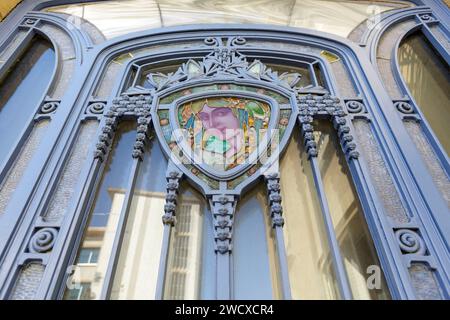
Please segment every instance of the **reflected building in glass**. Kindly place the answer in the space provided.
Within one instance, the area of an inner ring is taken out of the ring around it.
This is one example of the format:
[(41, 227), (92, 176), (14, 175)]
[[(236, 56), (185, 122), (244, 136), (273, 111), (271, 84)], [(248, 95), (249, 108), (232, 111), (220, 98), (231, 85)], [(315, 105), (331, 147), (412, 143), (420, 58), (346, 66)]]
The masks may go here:
[(23, 0), (0, 4), (0, 221), (0, 299), (131, 300), (390, 300), (445, 300), (450, 298), (450, 226), (449, 222), (450, 192), (447, 120), (449, 116), (449, 9), (444, 1), (415, 0), (375, 1), (319, 0), (297, 1), (203, 1), (181, 0), (35, 1)]

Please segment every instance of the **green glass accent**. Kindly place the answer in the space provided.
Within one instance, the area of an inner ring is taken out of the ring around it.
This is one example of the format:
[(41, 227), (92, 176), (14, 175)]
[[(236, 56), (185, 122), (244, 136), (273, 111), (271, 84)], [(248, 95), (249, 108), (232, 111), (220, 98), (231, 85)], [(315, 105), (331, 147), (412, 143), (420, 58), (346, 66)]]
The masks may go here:
[(187, 73), (188, 73), (190, 77), (194, 77), (200, 74), (201, 74), (201, 68), (199, 64), (193, 60), (191, 60), (187, 62)]
[(208, 91), (215, 91), (219, 89), (217, 85), (210, 85), (208, 86), (202, 86), (191, 88), (192, 93), (196, 93)]
[(225, 140), (219, 139), (218, 137), (214, 136), (210, 136), (207, 140), (205, 144), (205, 150), (211, 152), (219, 153), (223, 153), (227, 151), (231, 148), (231, 145)]
[(247, 174), (244, 174), (240, 176), (239, 177), (234, 179), (227, 182), (227, 188), (230, 189), (234, 189), (242, 182), (247, 178)]
[(160, 99), (160, 104), (169, 104), (179, 98), (188, 95), (186, 94), (205, 92), (210, 91), (214, 92), (220, 90), (235, 90), (242, 91), (253, 92), (268, 96), (274, 99), (280, 104), (289, 104), (289, 99), (282, 95), (276, 92), (269, 90), (251, 86), (247, 86), (232, 84), (220, 84), (216, 85), (212, 85), (193, 87), (188, 90), (184, 89), (173, 93), (169, 95), (164, 97)]
[(263, 68), (263, 66), (260, 61), (256, 61), (249, 67), (248, 71), (257, 76), (259, 76), (260, 75)]
[(289, 99), (277, 93), (272, 91), (266, 90), (265, 94), (270, 97), (274, 99), (280, 104), (289, 104)]
[(169, 118), (169, 114), (168, 110), (159, 110), (158, 113), (159, 118), (162, 119), (160, 118), (164, 119), (168, 119)]
[(247, 104), (247, 108), (248, 110), (250, 115), (253, 116), (257, 115), (260, 116), (264, 116), (265, 114), (264, 110), (261, 107), (259, 103), (254, 102), (250, 102)]
[(183, 96), (182, 91), (178, 91), (174, 93), (165, 97), (161, 99), (160, 100), (160, 104), (169, 104), (171, 103), (177, 99)]

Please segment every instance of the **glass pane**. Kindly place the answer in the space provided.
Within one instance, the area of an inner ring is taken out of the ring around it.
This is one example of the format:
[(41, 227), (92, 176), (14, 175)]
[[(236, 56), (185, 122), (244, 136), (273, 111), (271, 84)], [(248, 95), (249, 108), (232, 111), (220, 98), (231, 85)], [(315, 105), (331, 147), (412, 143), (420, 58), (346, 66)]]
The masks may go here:
[(33, 161), (33, 157), (43, 141), (51, 120), (45, 119), (34, 124), (34, 126), (17, 155), (14, 162), (6, 176), (0, 185), (0, 215), (5, 213), (7, 206), (21, 179), (29, 163)]
[[(264, 59), (257, 58), (269, 68), (276, 72), (280, 75), (284, 73), (297, 73), (301, 75), (301, 79), (296, 86), (299, 87), (305, 87), (309, 85), (313, 84), (311, 78), (310, 72), (309, 65), (305, 64), (300, 66), (293, 67), (280, 64), (269, 63)], [(140, 73), (139, 78), (136, 84), (146, 87), (151, 88), (152, 86), (147, 79), (147, 76), (151, 73), (155, 74), (156, 73), (167, 74), (175, 72), (186, 61), (180, 61), (175, 64), (172, 60), (171, 63), (159, 63), (156, 65), (151, 65), (143, 67), (143, 69)], [(227, 90), (223, 85), (220, 89), (223, 90)], [(217, 89), (220, 87), (216, 84)], [(228, 86), (230, 90), (231, 86)], [(321, 70), (316, 70), (319, 72)]]
[(36, 37), (32, 41), (29, 47), (4, 78), (0, 85), (0, 135), (1, 139), (0, 154), (0, 165), (6, 161), (6, 158), (20, 138), (21, 134), (28, 124), (34, 115), (35, 111), (45, 94), (45, 91), (50, 82), (55, 64), (55, 53), (50, 43), (42, 38)]
[[(200, 298), (200, 296), (213, 298), (214, 268), (215, 264), (214, 243), (211, 214), (204, 198), (184, 181), (180, 190), (180, 197), (178, 203), (175, 227), (172, 229), (166, 275), (164, 295), (164, 299), (176, 300), (187, 299), (191, 300)], [(202, 219), (207, 220), (210, 224), (206, 225)], [(201, 289), (206, 291), (201, 294)], [(205, 219), (204, 216), (209, 216), (209, 218)]]
[(1, 4), (0, 5), (0, 21), (2, 21), (15, 7), (17, 5), (22, 1), (20, 0), (9, 0), (7, 1), (3, 0)]
[(90, 249), (81, 249), (78, 259), (78, 263), (88, 263), (89, 261)]
[(214, 244), (215, 244), (213, 224), (213, 219), (212, 214), (208, 205), (204, 205), (203, 222), (203, 238), (202, 242), (203, 248), (202, 252), (201, 281), (201, 299), (207, 300), (211, 300), (216, 298), (216, 260), (215, 249)]
[(273, 283), (273, 279), (277, 280), (274, 259), (274, 249), (273, 238), (267, 237), (268, 232), (267, 228), (270, 228), (267, 223), (269, 212), (265, 187), (264, 183), (260, 183), (251, 191), (247, 192), (239, 202), (237, 207), (235, 216), (233, 241), (234, 289), (234, 299), (269, 299), (278, 298), (277, 283)]
[[(75, 282), (88, 283), (90, 290), (90, 295), (80, 295), (80, 299), (99, 299), (103, 284), (104, 278), (108, 263), (110, 259), (112, 246), (117, 229), (117, 224), (121, 211), (133, 160), (132, 156), (132, 151), (136, 136), (136, 126), (135, 122), (126, 122), (119, 123), (116, 133), (116, 137), (113, 142), (112, 149), (104, 169), (103, 177), (96, 195), (96, 198), (80, 248), (76, 261), (77, 268), (73, 278)], [(85, 265), (80, 261), (84, 249), (94, 249), (99, 250), (98, 259), (97, 263)]]
[(91, 295), (91, 284), (89, 283), (80, 283), (76, 288), (72, 289), (66, 291), (64, 295), (64, 300), (88, 300)]
[[(51, 7), (45, 10), (64, 13), (81, 17), (92, 23), (104, 34), (106, 38), (110, 38), (132, 32), (141, 30), (179, 25), (217, 23), (267, 24), (305, 28), (332, 33), (345, 37), (357, 26), (371, 16), (388, 10), (410, 6), (407, 1), (397, 1), (389, 3), (382, 1), (367, 1), (361, 2), (345, 0), (304, 0), (300, 1), (290, 0), (251, 0), (247, 1), (233, 0), (224, 1), (218, 0), (201, 1), (189, 0), (130, 0), (126, 1), (106, 1), (102, 2)], [(374, 2), (378, 8), (373, 8)]]
[(140, 166), (136, 183), (125, 232), (110, 299), (154, 299), (158, 274), (162, 241), (163, 229), (162, 216), (164, 212), (165, 197), (167, 184), (165, 176), (167, 167), (167, 162), (157, 141), (152, 141), (146, 145), (146, 151), (144, 159)]
[(178, 69), (185, 61), (174, 62), (172, 61), (169, 63), (158, 63), (155, 65), (150, 65), (144, 66), (139, 76), (139, 80), (137, 81), (137, 85), (140, 85), (146, 87), (152, 87), (149, 82), (148, 83), (147, 76), (151, 73), (155, 73), (167, 74), (176, 72)]
[(281, 187), (283, 211), (285, 220), (284, 235), (292, 297), (294, 299), (338, 299), (339, 295), (334, 275), (330, 263), (329, 247), (324, 227), (320, 205), (318, 200), (310, 164), (301, 141), (299, 141), (301, 136), (297, 127), (282, 159), (280, 167), (281, 177), (280, 181)]
[(179, 124), (187, 138), (186, 144), (190, 147), (193, 154), (205, 164), (217, 170), (226, 171), (244, 163), (251, 154), (257, 151), (257, 147), (268, 127), (271, 115), (270, 107), (267, 103), (251, 98), (227, 97), (209, 97), (187, 102), (178, 107), (177, 116)]
[(97, 248), (84, 248), (86, 249), (81, 249), (79, 256), (78, 263), (95, 263), (98, 261), (99, 249)]
[(275, 71), (280, 75), (284, 73), (297, 73), (301, 75), (301, 79), (296, 86), (297, 87), (305, 87), (313, 84), (311, 79), (310, 70), (308, 65), (306, 65), (302, 67), (292, 67), (284, 65), (278, 64), (266, 63), (266, 66)]
[[(382, 274), (380, 274), (380, 284), (379, 289), (368, 289), (366, 281), (372, 273), (367, 268), (374, 266), (381, 269), (379, 261), (365, 220), (363, 211), (353, 184), (349, 170), (334, 129), (331, 123), (327, 121), (315, 122), (315, 131), (319, 154), (318, 159), (324, 187), (335, 230), (351, 287), (354, 299), (389, 299), (389, 292)], [(327, 261), (331, 262), (329, 257)]]
[(398, 52), (398, 60), (401, 73), (411, 93), (433, 130), (448, 155), (450, 148), (450, 136), (448, 130), (448, 125), (450, 122), (450, 69), (446, 62), (433, 50), (431, 45), (422, 33), (415, 33), (407, 38), (401, 45)]

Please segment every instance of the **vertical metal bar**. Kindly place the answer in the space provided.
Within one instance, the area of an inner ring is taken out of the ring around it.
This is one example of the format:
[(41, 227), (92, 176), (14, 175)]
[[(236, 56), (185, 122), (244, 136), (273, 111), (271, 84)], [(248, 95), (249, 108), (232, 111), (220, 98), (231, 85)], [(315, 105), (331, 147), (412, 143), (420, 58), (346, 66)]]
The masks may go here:
[(231, 279), (230, 275), (231, 275), (230, 271), (231, 253), (227, 252), (228, 253), (222, 253), (216, 252), (217, 269), (216, 272), (216, 282), (217, 286), (216, 297), (219, 300), (228, 300), (232, 299), (231, 288)]
[(108, 264), (104, 278), (100, 299), (104, 300), (108, 299), (113, 285), (114, 276), (119, 259), (120, 254), (120, 250), (125, 232), (126, 228), (126, 223), (128, 219), (129, 209), (131, 205), (134, 191), (134, 187), (139, 169), (140, 163), (141, 161), (137, 158), (133, 158), (133, 161), (129, 178), (127, 185), (125, 197), (122, 206), (112, 247)]
[(315, 72), (314, 65), (318, 62), (313, 62), (315, 63), (311, 63), (308, 65), (308, 69), (310, 73), (310, 74), (312, 77), (312, 81), (314, 86), (319, 86), (319, 84), (316, 73)]
[(179, 187), (179, 182), (183, 174), (177, 168), (173, 162), (169, 161), (166, 173), (167, 184), (164, 210), (164, 214), (162, 217), (162, 222), (164, 225), (162, 246), (161, 248), (160, 263), (158, 271), (157, 285), (155, 295), (155, 300), (162, 300), (164, 297), (164, 292), (170, 246), (170, 241), (172, 229), (176, 222), (175, 216), (177, 205), (177, 199)]
[(165, 283), (165, 276), (167, 267), (167, 263), (169, 256), (169, 248), (172, 229), (172, 225), (168, 224), (164, 224), (163, 237), (160, 258), (160, 262), (158, 272), (157, 284), (155, 296), (155, 300), (161, 300), (163, 299)]
[(210, 201), (213, 218), (215, 248), (216, 260), (216, 299), (223, 300), (229, 300), (233, 298), (232, 289), (232, 271), (231, 267), (232, 257), (232, 238), (234, 218), (237, 200), (234, 195), (228, 195), (222, 194), (220, 195), (213, 195)]
[(280, 277), (282, 288), (282, 298), (285, 300), (292, 300), (291, 292), (287, 262), (287, 259), (285, 247), (283, 231), (281, 226), (275, 226), (274, 228), (276, 240), (277, 252), (277, 256), (279, 265)]
[(282, 229), (284, 225), (284, 219), (282, 216), (282, 202), (280, 180), (280, 173), (276, 171), (265, 174), (265, 180), (267, 188), (267, 195), (270, 212), (271, 226), (274, 230), (275, 236), (279, 273), (279, 279), (281, 282), (282, 294), (282, 298), (286, 300), (291, 300), (291, 293), (288, 268), (287, 265), (287, 260), (284, 241), (284, 237)]
[(310, 159), (315, 184), (321, 208), (321, 210), (325, 226), (332, 257), (332, 261), (340, 292), (342, 298), (346, 300), (352, 300), (352, 294), (342, 257), (340, 253), (340, 250), (333, 224), (321, 176), (317, 158), (313, 156)]

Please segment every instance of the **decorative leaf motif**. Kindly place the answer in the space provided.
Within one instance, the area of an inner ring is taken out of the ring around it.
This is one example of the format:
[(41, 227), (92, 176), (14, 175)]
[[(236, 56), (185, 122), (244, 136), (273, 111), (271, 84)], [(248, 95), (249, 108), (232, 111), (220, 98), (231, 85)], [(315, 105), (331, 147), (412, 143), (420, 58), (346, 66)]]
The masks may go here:
[(207, 78), (207, 79), (223, 77), (239, 78), (244, 79), (255, 79), (277, 84), (289, 89), (293, 89), (301, 79), (301, 75), (297, 73), (285, 73), (279, 76), (277, 72), (275, 72), (269, 68), (259, 60), (254, 60), (251, 64), (246, 60), (245, 56), (237, 51), (236, 47), (245, 44), (245, 39), (239, 37), (239, 41), (233, 41), (234, 38), (228, 40), (225, 46), (220, 39), (206, 39), (205, 44), (215, 46), (214, 50), (200, 61), (190, 60), (183, 64), (175, 73), (166, 75), (159, 73), (152, 73), (146, 76), (152, 90), (159, 91), (168, 87), (174, 84), (195, 79)]
[(279, 76), (279, 79), (289, 84), (290, 87), (294, 87), (298, 84), (301, 79), (301, 76), (297, 73), (283, 73), (283, 74)]
[(256, 60), (248, 67), (248, 73), (255, 76), (255, 78), (259, 78), (261, 75), (264, 67), (260, 61)]
[(147, 77), (148, 80), (153, 87), (157, 89), (161, 88), (167, 81), (168, 83), (168, 76), (160, 73), (156, 73), (154, 74), (149, 74)]
[(194, 78), (202, 74), (202, 68), (200, 64), (193, 60), (189, 60), (186, 64), (186, 72), (189, 78)]

